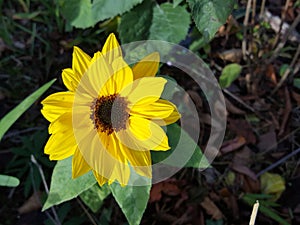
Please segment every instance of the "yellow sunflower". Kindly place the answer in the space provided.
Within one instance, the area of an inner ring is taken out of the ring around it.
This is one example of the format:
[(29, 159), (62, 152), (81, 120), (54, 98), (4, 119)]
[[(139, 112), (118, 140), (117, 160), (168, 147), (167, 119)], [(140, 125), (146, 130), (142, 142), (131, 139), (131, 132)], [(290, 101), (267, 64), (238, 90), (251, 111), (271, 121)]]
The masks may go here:
[(128, 184), (131, 166), (139, 175), (152, 177), (150, 150), (160, 150), (164, 151), (169, 149), (168, 139), (161, 126), (176, 122), (180, 117), (175, 105), (166, 100), (160, 99), (166, 80), (160, 77), (155, 77), (159, 63), (159, 54), (155, 52), (147, 56), (131, 68), (127, 65), (122, 56), (122, 51), (114, 34), (110, 34), (103, 47), (102, 52), (96, 52), (92, 58), (77, 47), (74, 46), (72, 68), (64, 69), (62, 73), (62, 80), (69, 91), (54, 93), (42, 101), (43, 107), (41, 111), (45, 118), (50, 122), (49, 129), (50, 137), (45, 147), (45, 153), (49, 155), (51, 160), (61, 160), (73, 155), (72, 164), (72, 177), (76, 178), (92, 170), (100, 186), (107, 182), (110, 184), (116, 180), (122, 185)]

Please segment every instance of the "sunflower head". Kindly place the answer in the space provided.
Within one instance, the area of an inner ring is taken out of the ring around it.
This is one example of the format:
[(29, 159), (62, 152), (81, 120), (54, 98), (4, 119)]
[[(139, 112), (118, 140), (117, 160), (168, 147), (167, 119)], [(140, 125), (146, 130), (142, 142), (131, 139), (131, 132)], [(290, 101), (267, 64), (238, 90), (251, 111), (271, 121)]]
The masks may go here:
[(165, 151), (169, 149), (168, 139), (161, 125), (167, 125), (176, 122), (180, 117), (175, 105), (168, 101), (160, 98), (167, 80), (160, 77), (155, 77), (159, 63), (159, 56), (156, 52), (147, 56), (131, 68), (127, 65), (122, 56), (122, 52), (115, 35), (111, 34), (106, 41), (101, 52), (96, 52), (92, 58), (78, 48), (74, 47), (72, 67), (64, 70), (62, 74), (63, 82), (69, 91), (56, 93), (49, 96), (42, 102), (43, 106), (42, 113), (50, 122), (49, 131), (51, 135), (45, 147), (45, 153), (50, 155), (50, 159), (61, 160), (73, 155), (72, 172), (74, 178), (92, 170), (99, 184), (110, 183), (116, 180), (123, 185), (127, 185), (130, 174), (130, 165), (139, 175), (152, 177), (150, 150), (159, 151)]

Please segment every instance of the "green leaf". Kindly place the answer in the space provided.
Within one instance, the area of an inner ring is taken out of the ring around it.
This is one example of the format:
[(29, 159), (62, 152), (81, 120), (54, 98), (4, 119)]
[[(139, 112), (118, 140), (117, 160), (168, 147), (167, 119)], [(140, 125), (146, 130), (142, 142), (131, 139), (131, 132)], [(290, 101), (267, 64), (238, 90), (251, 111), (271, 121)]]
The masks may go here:
[(130, 225), (139, 225), (142, 217), (147, 205), (150, 194), (151, 184), (151, 179), (137, 175), (132, 169), (131, 174), (131, 180), (134, 179), (135, 181), (132, 185), (135, 183), (139, 184), (141, 182), (145, 183), (149, 183), (149, 185), (143, 186), (127, 186), (121, 187), (119, 183), (114, 183), (109, 186), (111, 190), (114, 197), (121, 209), (128, 221)]
[(90, 172), (79, 177), (75, 179), (72, 179), (72, 157), (68, 158), (57, 162), (57, 163), (53, 171), (50, 188), (49, 194), (47, 199), (43, 207), (43, 211), (53, 206), (61, 203), (67, 201), (76, 197), (84, 191), (86, 190), (96, 183), (96, 181), (91, 171)]
[(260, 184), (262, 193), (266, 194), (270, 194), (274, 195), (272, 199), (273, 201), (277, 200), (285, 189), (285, 181), (283, 177), (278, 174), (277, 174), (266, 172), (260, 176)]
[(189, 4), (191, 11), (192, 16), (198, 29), (205, 39), (207, 41), (211, 40), (214, 36), (217, 31), (218, 31), (219, 27), (225, 23), (227, 18), (230, 14), (233, 8), (235, 1), (233, 0), (225, 0), (227, 1), (221, 0), (187, 0)]
[(281, 66), (279, 70), (279, 74), (281, 78), (282, 77), (287, 69), (289, 68), (289, 65), (288, 64), (285, 64), (281, 65)]
[(147, 0), (140, 4), (130, 11), (126, 13), (121, 17), (121, 21), (118, 27), (119, 36), (122, 44), (131, 42), (136, 41), (145, 40), (147, 39), (149, 35), (149, 31), (151, 23), (153, 11), (154, 2), (150, 0), (151, 1)]
[(180, 90), (176, 81), (174, 78), (167, 75), (158, 75), (155, 77), (161, 77), (167, 80), (167, 82), (164, 87), (164, 89), (161, 95), (161, 97), (162, 99), (171, 100), (176, 92), (180, 91)]
[(107, 0), (59, 0), (58, 2), (62, 14), (66, 19), (68, 23), (75, 27), (80, 28), (87, 28), (93, 26), (98, 22), (107, 19), (112, 18), (120, 14), (122, 14), (128, 11), (137, 4), (142, 2), (144, 0), (113, 0), (115, 1)]
[(189, 28), (190, 20), (190, 15), (183, 6), (177, 6), (175, 9), (171, 3), (163, 3), (165, 4), (158, 5), (154, 8), (153, 15), (152, 23), (150, 29), (150, 34), (149, 39), (169, 41), (169, 42), (178, 43), (186, 37)]
[(107, 185), (103, 185), (101, 188), (98, 184), (96, 184), (94, 185), (85, 191), (80, 194), (80, 197), (85, 204), (95, 213), (100, 209), (102, 205), (104, 200), (111, 192), (108, 186)]
[(0, 174), (0, 186), (14, 187), (18, 186), (20, 182), (18, 178), (12, 176), (4, 175)]
[(193, 152), (194, 151), (192, 155), (185, 165), (185, 167), (201, 168), (205, 168), (209, 167), (209, 164), (202, 152), (200, 148), (195, 142), (189, 135), (188, 133), (181, 128), (178, 124), (174, 123), (175, 124), (168, 125), (167, 128), (167, 135), (169, 140), (169, 144), (171, 148), (170, 150), (166, 151), (151, 151), (151, 155), (153, 163), (157, 163), (167, 158), (172, 154), (174, 153), (175, 149), (179, 149), (176, 152), (176, 157), (178, 161), (179, 162), (172, 162), (174, 163), (169, 165), (173, 166), (181, 165), (180, 160), (186, 158), (185, 153), (186, 155), (186, 150), (188, 147), (193, 148)]
[(1, 126), (0, 133), (0, 141), (6, 132), (17, 119), (34, 103), (50, 86), (54, 83), (56, 79), (54, 79), (49, 82), (45, 84), (26, 98), (18, 105), (12, 110), (3, 117), (0, 121), (0, 128)]
[(96, 23), (91, 12), (92, 10), (92, 5), (91, 0), (58, 0), (59, 7), (62, 15), (67, 20), (67, 24), (69, 24), (75, 27), (80, 28), (85, 28), (93, 26)]
[(293, 82), (293, 84), (296, 88), (300, 89), (300, 78), (295, 78)]
[(223, 69), (221, 75), (219, 79), (220, 86), (223, 88), (225, 88), (229, 87), (234, 80), (239, 76), (242, 70), (242, 69), (241, 65), (234, 63), (232, 64), (226, 65)]
[(174, 8), (178, 6), (182, 1), (183, 3), (183, 0), (173, 0), (173, 6)]

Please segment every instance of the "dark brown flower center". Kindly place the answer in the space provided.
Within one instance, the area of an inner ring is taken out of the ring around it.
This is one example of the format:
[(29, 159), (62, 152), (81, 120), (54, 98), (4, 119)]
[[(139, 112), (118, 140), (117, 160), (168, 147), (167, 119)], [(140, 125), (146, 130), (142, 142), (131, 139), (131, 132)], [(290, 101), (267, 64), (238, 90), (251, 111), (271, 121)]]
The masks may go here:
[(117, 94), (112, 95), (99, 97), (96, 101), (94, 106), (92, 118), (94, 121), (95, 126), (97, 130), (101, 132), (105, 132), (109, 135), (110, 134), (114, 131), (119, 131), (126, 128), (126, 123), (129, 117), (128, 108), (128, 104), (125, 98), (121, 97)]

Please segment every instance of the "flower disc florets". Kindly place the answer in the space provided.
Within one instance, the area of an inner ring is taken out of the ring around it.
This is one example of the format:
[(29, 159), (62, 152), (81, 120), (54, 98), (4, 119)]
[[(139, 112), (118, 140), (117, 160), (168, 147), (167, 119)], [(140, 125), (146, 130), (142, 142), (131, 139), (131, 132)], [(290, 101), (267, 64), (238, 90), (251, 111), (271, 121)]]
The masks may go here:
[(109, 135), (110, 134), (114, 131), (118, 131), (122, 130), (126, 128), (126, 124), (129, 117), (128, 108), (127, 106), (128, 104), (125, 98), (123, 97), (118, 96), (117, 94), (113, 94), (113, 95), (106, 96), (102, 96), (97, 99), (96, 100), (93, 111), (92, 118), (94, 121), (95, 126), (99, 132), (105, 132)]

